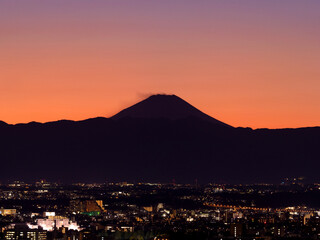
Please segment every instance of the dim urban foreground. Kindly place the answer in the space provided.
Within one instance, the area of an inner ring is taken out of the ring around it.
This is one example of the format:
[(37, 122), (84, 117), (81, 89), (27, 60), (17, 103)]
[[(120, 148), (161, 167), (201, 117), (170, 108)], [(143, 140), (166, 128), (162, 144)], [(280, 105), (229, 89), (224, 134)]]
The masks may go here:
[(19, 239), (68, 239), (72, 240), (89, 239), (98, 239), (102, 240), (113, 239), (222, 239), (320, 239), (320, 202), (318, 201), (320, 194), (320, 184), (305, 184), (303, 178), (288, 178), (277, 184), (262, 184), (240, 185), (212, 184), (201, 185), (196, 181), (192, 184), (179, 184), (174, 181), (168, 184), (154, 183), (89, 183), (64, 184), (49, 182), (43, 180), (33, 183), (26, 183), (17, 181), (0, 185), (0, 204), (1, 238), (10, 240)]

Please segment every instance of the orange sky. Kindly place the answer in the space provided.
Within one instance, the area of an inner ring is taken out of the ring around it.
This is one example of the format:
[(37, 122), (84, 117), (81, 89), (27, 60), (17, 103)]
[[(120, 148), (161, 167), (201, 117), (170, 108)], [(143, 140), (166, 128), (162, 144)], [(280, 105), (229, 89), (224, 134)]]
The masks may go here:
[(98, 116), (109, 116), (153, 93), (163, 93), (176, 94), (206, 113), (230, 125), (257, 128), (267, 127), (272, 128), (314, 126), (320, 126), (320, 1), (272, 1), (216, 1), (193, 1), (187, 0), (139, 1), (135, 4), (129, 1), (71, 0), (67, 2), (60, 0), (50, 1), (31, 0), (27, 2), (5, 0), (0, 2), (0, 120), (10, 123), (37, 121), (42, 122), (63, 119), (78, 120)]

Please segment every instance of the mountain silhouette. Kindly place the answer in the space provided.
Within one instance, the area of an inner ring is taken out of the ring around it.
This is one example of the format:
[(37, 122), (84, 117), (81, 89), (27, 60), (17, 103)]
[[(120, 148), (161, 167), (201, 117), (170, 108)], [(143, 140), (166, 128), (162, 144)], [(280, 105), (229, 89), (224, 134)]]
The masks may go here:
[(1, 168), (0, 181), (4, 182), (13, 180), (32, 181), (43, 179), (50, 181), (71, 182), (139, 181), (150, 182), (171, 182), (173, 178), (178, 182), (192, 183), (196, 179), (201, 183), (215, 182), (220, 183), (259, 183), (263, 182), (276, 183), (287, 177), (304, 176), (310, 182), (320, 181), (318, 170), (320, 166), (320, 154), (319, 150), (320, 140), (320, 128), (316, 127), (292, 129), (267, 129), (233, 128), (203, 113), (176, 96), (158, 95), (151, 97), (124, 110), (110, 118), (99, 117), (80, 121), (61, 120), (56, 122), (19, 124), (13, 125), (0, 122), (0, 156)]
[(203, 120), (208, 121), (214, 124), (231, 127), (223, 122), (219, 121), (204, 113), (199, 110), (193, 106), (176, 95), (171, 95), (159, 94), (157, 95), (153, 95), (142, 101), (130, 107), (123, 110), (110, 118), (116, 120), (122, 118), (136, 118), (157, 119), (164, 118), (174, 120), (190, 118), (198, 118)]

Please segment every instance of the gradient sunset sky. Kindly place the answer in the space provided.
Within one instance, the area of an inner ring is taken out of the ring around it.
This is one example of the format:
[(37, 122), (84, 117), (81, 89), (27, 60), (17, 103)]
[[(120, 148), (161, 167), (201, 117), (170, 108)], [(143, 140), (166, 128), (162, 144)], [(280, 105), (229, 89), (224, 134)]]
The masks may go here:
[(108, 117), (154, 93), (176, 94), (204, 112), (230, 125), (257, 128), (274, 128), (320, 126), (320, 0), (219, 0), (66, 0), (0, 0), (0, 120), (10, 123), (37, 121), (42, 122), (63, 119), (79, 120), (99, 116)]

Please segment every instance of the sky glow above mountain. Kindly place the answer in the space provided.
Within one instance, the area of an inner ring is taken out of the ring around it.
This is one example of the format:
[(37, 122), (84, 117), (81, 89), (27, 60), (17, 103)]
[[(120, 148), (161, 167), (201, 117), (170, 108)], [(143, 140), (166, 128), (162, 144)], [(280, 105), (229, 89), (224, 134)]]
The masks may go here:
[(26, 1), (2, 0), (0, 6), (0, 119), (9, 123), (36, 121), (42, 122), (63, 119), (78, 120), (98, 116), (108, 117), (127, 107), (151, 94), (158, 93), (176, 94), (191, 103), (202, 111), (233, 126), (278, 128), (289, 127), (318, 126), (320, 117), (320, 27), (320, 2), (289, 0), (237, 1), (143, 0), (139, 1), (123, 0), (104, 1), (100, 0), (55, 0), (50, 1), (30, 0)]

